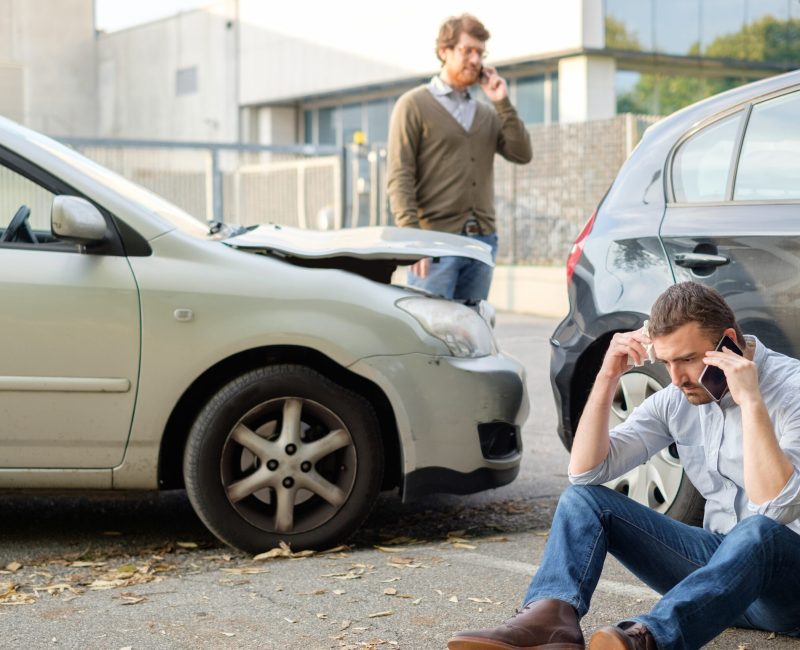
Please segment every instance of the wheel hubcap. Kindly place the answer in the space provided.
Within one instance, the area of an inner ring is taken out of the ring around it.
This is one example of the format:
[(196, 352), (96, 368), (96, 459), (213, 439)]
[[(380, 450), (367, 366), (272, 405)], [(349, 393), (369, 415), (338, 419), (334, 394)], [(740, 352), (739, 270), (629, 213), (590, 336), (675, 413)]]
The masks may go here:
[(237, 512), (253, 525), (265, 531), (284, 533), (297, 533), (309, 530), (329, 520), (346, 502), (352, 490), (356, 473), (356, 452), (351, 434), (338, 416), (319, 402), (293, 397), (267, 401), (248, 412), (231, 431), (222, 453), (221, 476), (227, 497)]

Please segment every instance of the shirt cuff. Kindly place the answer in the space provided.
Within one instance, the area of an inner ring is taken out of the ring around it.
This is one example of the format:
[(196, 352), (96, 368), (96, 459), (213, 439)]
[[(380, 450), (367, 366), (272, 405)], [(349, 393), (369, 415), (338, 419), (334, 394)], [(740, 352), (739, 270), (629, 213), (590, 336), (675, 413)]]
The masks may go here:
[(756, 514), (760, 514), (785, 524), (800, 518), (800, 471), (796, 467), (791, 476), (784, 487), (778, 495), (774, 498), (761, 504), (756, 504), (748, 500), (748, 510)]

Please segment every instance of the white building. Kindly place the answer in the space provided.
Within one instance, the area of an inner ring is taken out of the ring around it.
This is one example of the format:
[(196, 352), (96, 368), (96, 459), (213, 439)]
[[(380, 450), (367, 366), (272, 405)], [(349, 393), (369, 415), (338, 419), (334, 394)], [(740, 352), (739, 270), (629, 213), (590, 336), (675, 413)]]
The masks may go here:
[(87, 135), (95, 132), (97, 102), (94, 17), (93, 4), (90, 0), (59, 0), (57, 5), (47, 0), (0, 0), (0, 114), (39, 130), (56, 135)]

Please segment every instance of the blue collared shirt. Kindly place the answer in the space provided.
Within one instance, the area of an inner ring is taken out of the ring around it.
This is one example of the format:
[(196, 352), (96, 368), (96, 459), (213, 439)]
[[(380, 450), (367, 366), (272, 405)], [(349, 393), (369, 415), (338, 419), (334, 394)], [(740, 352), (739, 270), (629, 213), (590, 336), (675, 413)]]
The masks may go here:
[(686, 474), (706, 500), (703, 528), (716, 533), (728, 533), (736, 523), (753, 514), (763, 514), (786, 525), (800, 535), (800, 361), (765, 348), (755, 337), (747, 336), (748, 341), (756, 345), (753, 360), (758, 367), (759, 387), (780, 446), (794, 467), (794, 472), (781, 492), (773, 499), (761, 504), (751, 503), (744, 489), (743, 464), (743, 437), (740, 408), (727, 393), (719, 402), (696, 406), (689, 403), (679, 388), (672, 384), (648, 398), (610, 433), (610, 450), (606, 459), (595, 468), (579, 475), (569, 475), (573, 484), (601, 484), (616, 478), (645, 462), (652, 456), (675, 442)]
[(469, 91), (459, 91), (452, 88), (438, 76), (433, 76), (427, 88), (437, 100), (456, 120), (466, 131), (470, 130), (476, 111), (476, 100), (470, 96)]

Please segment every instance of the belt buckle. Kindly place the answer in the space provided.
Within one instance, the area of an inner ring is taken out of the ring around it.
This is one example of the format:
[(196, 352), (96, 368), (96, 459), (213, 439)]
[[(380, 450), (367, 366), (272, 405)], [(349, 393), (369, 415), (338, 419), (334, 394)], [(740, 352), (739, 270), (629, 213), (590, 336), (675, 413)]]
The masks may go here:
[(467, 235), (478, 235), (482, 234), (482, 231), (480, 225), (477, 220), (471, 219), (464, 223), (463, 233)]

